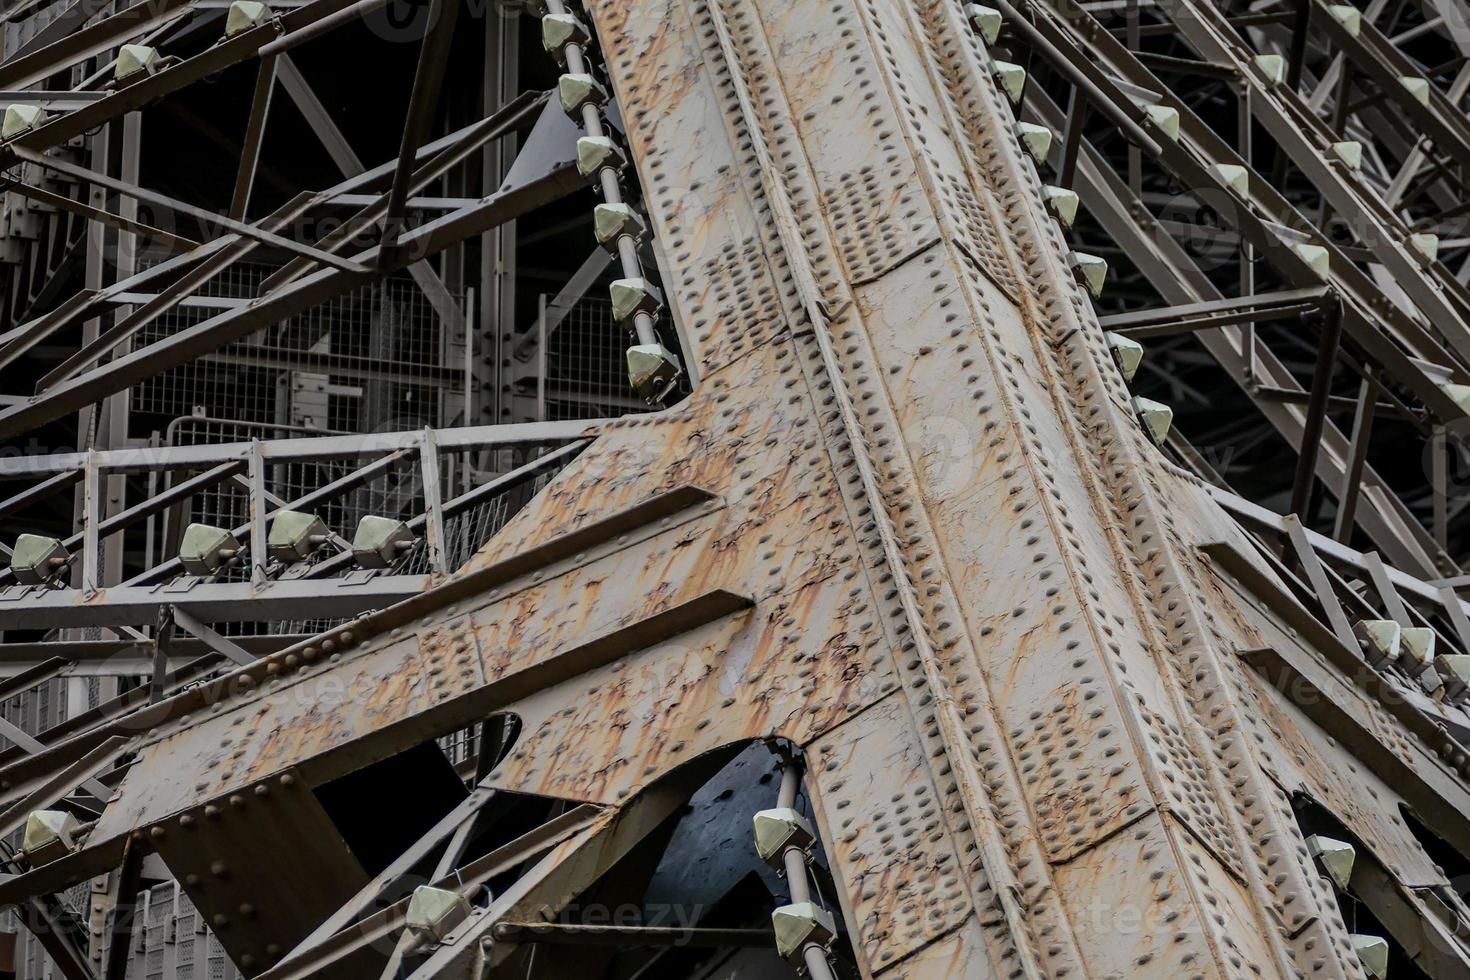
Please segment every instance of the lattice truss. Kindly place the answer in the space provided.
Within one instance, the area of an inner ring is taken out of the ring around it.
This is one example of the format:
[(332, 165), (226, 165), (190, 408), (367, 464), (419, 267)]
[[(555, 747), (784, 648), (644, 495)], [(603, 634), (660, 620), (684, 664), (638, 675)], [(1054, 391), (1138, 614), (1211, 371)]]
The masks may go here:
[(406, 18), (382, 0), (18, 2), (3, 5), (0, 419), (7, 567), (0, 575), (0, 893), (19, 977), (95, 978), (524, 977), (1430, 977), (1470, 977), (1470, 631), (1463, 437), (1470, 402), (1470, 8), (1458, 0), (1210, 2), (1206, 0), (538, 0), (477, 5), (433, 0)]

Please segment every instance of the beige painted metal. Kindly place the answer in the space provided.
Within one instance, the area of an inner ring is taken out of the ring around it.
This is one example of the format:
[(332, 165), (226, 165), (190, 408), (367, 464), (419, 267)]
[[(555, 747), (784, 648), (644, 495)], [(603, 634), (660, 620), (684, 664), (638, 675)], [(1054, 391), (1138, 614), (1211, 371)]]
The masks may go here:
[[(470, 976), (493, 922), (528, 901), (567, 902), (589, 875), (590, 847), (624, 848), (652, 784), (702, 755), (749, 738), (784, 736), (806, 751), (809, 791), (865, 977), (1362, 977), (1358, 954), (1292, 814), (1289, 794), (1305, 792), (1354, 830), (1402, 887), (1427, 888), (1445, 881), (1398, 815), (1399, 791), (1240, 655), (1267, 646), (1328, 672), (1315, 649), (1200, 550), (1222, 542), (1247, 555), (1254, 546), (1198, 480), (1170, 465), (1139, 426), (1088, 297), (1067, 269), (1068, 248), (979, 41), (951, 0), (605, 0), (591, 4), (654, 226), (669, 260), (664, 292), (683, 322), (700, 383), (690, 400), (665, 412), (594, 425), (589, 446), (448, 585), (321, 640), (280, 652), (159, 707), (131, 737), (139, 756), (85, 844), (100, 854), (290, 771), (312, 785), (501, 709), (518, 714), (525, 734), (493, 779), (499, 787), (607, 805), (617, 814), (596, 832), (557, 844), (513, 895), (472, 916), (431, 963), (437, 976)], [(1463, 795), (1463, 780), (1397, 718), (1355, 690), (1373, 737), (1429, 784)]]

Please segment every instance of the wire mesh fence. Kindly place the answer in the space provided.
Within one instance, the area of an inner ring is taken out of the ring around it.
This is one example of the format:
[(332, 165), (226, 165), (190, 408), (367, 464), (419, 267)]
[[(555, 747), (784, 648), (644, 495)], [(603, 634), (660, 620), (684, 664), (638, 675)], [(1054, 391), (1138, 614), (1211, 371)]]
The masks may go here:
[[(610, 301), (596, 296), (583, 296), (557, 320), (554, 313), (547, 313), (548, 328), (546, 334), (545, 377), (537, 391), (544, 395), (545, 417), (549, 420), (566, 420), (615, 416), (652, 410), (631, 393), (627, 374), (626, 352), (630, 342), (627, 333), (614, 319)], [(686, 373), (677, 390), (666, 400), (675, 402), (690, 390)], [(552, 297), (543, 294), (542, 309), (547, 310)], [(676, 351), (678, 346), (666, 337), (665, 344)], [(667, 324), (661, 324), (661, 333), (671, 334)]]
[[(453, 338), (420, 288), (410, 278), (388, 277), (319, 304), (221, 349), (154, 376), (133, 387), (130, 404), (139, 426), (154, 426), (159, 418), (197, 414), (251, 424), (284, 426), (282, 436), (302, 430), (368, 432), (400, 428), (404, 416), (435, 426), (448, 424), (462, 412), (463, 390), (425, 381), (452, 372)], [(138, 333), (137, 345), (152, 343), (204, 321), (252, 297), (274, 269), (268, 265), (237, 263), (214, 278), (190, 302), (173, 307)]]

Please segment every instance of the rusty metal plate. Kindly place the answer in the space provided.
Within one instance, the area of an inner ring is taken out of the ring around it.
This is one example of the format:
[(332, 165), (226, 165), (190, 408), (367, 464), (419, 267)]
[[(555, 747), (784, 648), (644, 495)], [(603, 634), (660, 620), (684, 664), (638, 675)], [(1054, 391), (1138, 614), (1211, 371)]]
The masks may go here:
[[(1242, 713), (1254, 739), (1277, 748), (1262, 758), (1262, 765), (1286, 792), (1305, 791), (1363, 839), (1406, 887), (1417, 887), (1445, 881), (1443, 875), (1404, 822), (1401, 809), (1407, 804), (1401, 793), (1345, 749), (1266, 679), (1252, 671), (1244, 675), (1237, 694), (1249, 708)], [(1238, 607), (1241, 616), (1251, 621), (1251, 630), (1262, 643), (1269, 638), (1275, 645), (1298, 643), (1257, 606), (1242, 601)]]
[[(732, 2), (731, 32), (740, 50), (769, 79), (762, 87), (762, 107), (780, 146), (775, 157), (782, 164), (799, 152), (811, 173), (814, 188), (794, 179), (787, 183), (799, 212), (827, 222), (829, 236), (841, 254), (848, 281), (855, 284), (874, 279), (940, 238), (935, 215), (924, 205), (918, 173), (902, 134), (893, 124), (893, 97), (879, 79), (873, 44), (861, 36), (848, 5), (839, 2), (816, 18), (810, 10), (787, 5), (774, 6)], [(781, 50), (779, 62), (769, 56), (770, 47)]]
[[(981, 71), (967, 76), (955, 61), (956, 51), (942, 50), (970, 33), (962, 24), (937, 11), (938, 4), (898, 4), (872, 0), (855, 4), (882, 60), (896, 99), (894, 118), (900, 120), (908, 150), (930, 188), (931, 206), (948, 240), (955, 242), (972, 268), (984, 275), (1013, 301), (1020, 301), (1022, 288), (1015, 256), (1005, 243), (993, 196), (995, 188), (980, 168), (977, 153), (983, 154), (993, 140), (1001, 138), (993, 118), (985, 118), (973, 110), (980, 96), (976, 89), (994, 85)], [(970, 123), (966, 137), (956, 138), (956, 132), (964, 122)]]
[[(1004, 405), (985, 397), (954, 401), (944, 417), (924, 413), (917, 393), (953, 385), (953, 360), (938, 355), (966, 310), (965, 292), (946, 270), (942, 252), (934, 250), (859, 291), (859, 304), (885, 364), (902, 370), (882, 371), (896, 404), (907, 406), (898, 417), (917, 460), (930, 511), (940, 533), (953, 540), (1012, 542), (1021, 547), (1002, 555), (978, 549), (953, 564), (956, 604), (978, 628), (977, 655), (1030, 800), (1048, 857), (1061, 861), (1134, 820), (1152, 804), (1118, 705), (1120, 695), (1095, 645), (1111, 632), (1125, 636), (1135, 630), (1117, 622), (1092, 625), (1076, 601), (1076, 583), (1053, 536), (1054, 530), (1031, 482), (1024, 449), (1002, 427)], [(998, 385), (982, 349), (959, 364), (974, 392), (993, 391)], [(1007, 300), (991, 292), (991, 315), (1015, 328), (1020, 322)]]
[(630, 147), (639, 165), (652, 224), (671, 264), (672, 276), (663, 284), (672, 306), (680, 312), (686, 353), (705, 376), (787, 330), (781, 291), (764, 250), (774, 236), (750, 190), (759, 184), (739, 161), (743, 136), (735, 125), (729, 81), (705, 62), (711, 56), (716, 67), (722, 59), (711, 36), (710, 15), (702, 2), (669, 2), (657, 5), (605, 4), (595, 7), (603, 38), (622, 81), (618, 102), (631, 129)]
[(1077, 943), (1083, 951), (1088, 977), (1175, 978), (1209, 973), (1212, 959), (1187, 869), (1177, 861), (1170, 835), (1158, 813), (1152, 813), (1054, 870), (1056, 885)]
[(971, 922), (893, 966), (883, 970), (876, 971), (876, 975), (902, 977), (906, 980), (990, 980), (1004, 975), (993, 966), (986, 948), (981, 925), (977, 922)]
[(902, 697), (892, 696), (808, 746), (810, 769), (807, 785), (829, 844), (829, 859), (847, 887), (847, 907), (854, 921), (856, 946), (877, 971), (891, 967), (973, 914), (961, 859), (949, 837), (937, 790)]
[[(304, 780), (289, 772), (246, 788), (214, 804), (194, 808), (149, 828), (148, 838), (236, 964), (250, 975), (272, 964), (367, 883), (369, 878)], [(344, 979), (362, 975), (392, 950), (370, 951), (322, 975)]]

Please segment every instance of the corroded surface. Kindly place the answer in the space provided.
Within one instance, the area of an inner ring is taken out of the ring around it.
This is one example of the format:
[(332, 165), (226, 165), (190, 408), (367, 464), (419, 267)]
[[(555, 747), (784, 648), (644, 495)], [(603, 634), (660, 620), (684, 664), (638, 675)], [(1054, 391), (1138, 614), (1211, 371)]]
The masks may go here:
[[(1394, 788), (1365, 770), (1237, 657), (1237, 651), (1293, 641), (1198, 552), (1210, 541), (1252, 547), (1195, 479), (1169, 466), (1138, 426), (1086, 295), (1067, 272), (1065, 241), (1042, 207), (1040, 181), (953, 0), (606, 0), (592, 5), (670, 276), (665, 289), (684, 327), (699, 386), (684, 406), (611, 425), (461, 573), (469, 576), (680, 487), (702, 487), (713, 501), (608, 540), (381, 633), (369, 619), (336, 657), (278, 669), (202, 711), (139, 736), (142, 754), (93, 838), (118, 837), (294, 767), (318, 781), (384, 755), (388, 729), (429, 738), (498, 708), (519, 714), (525, 734), (495, 778), (501, 787), (616, 806), (691, 758), (752, 737), (782, 735), (806, 748), (812, 795), (855, 946), (868, 976), (1355, 977), (1363, 974), (1290, 810), (1287, 794), (1305, 790), (1355, 830), (1406, 885), (1444, 880), (1398, 817)], [(577, 650), (722, 590), (751, 606), (600, 659)], [(1393, 716), (1377, 711), (1367, 723), (1410, 766), (1438, 765)], [(347, 694), (337, 703), (310, 696), (331, 682)]]

